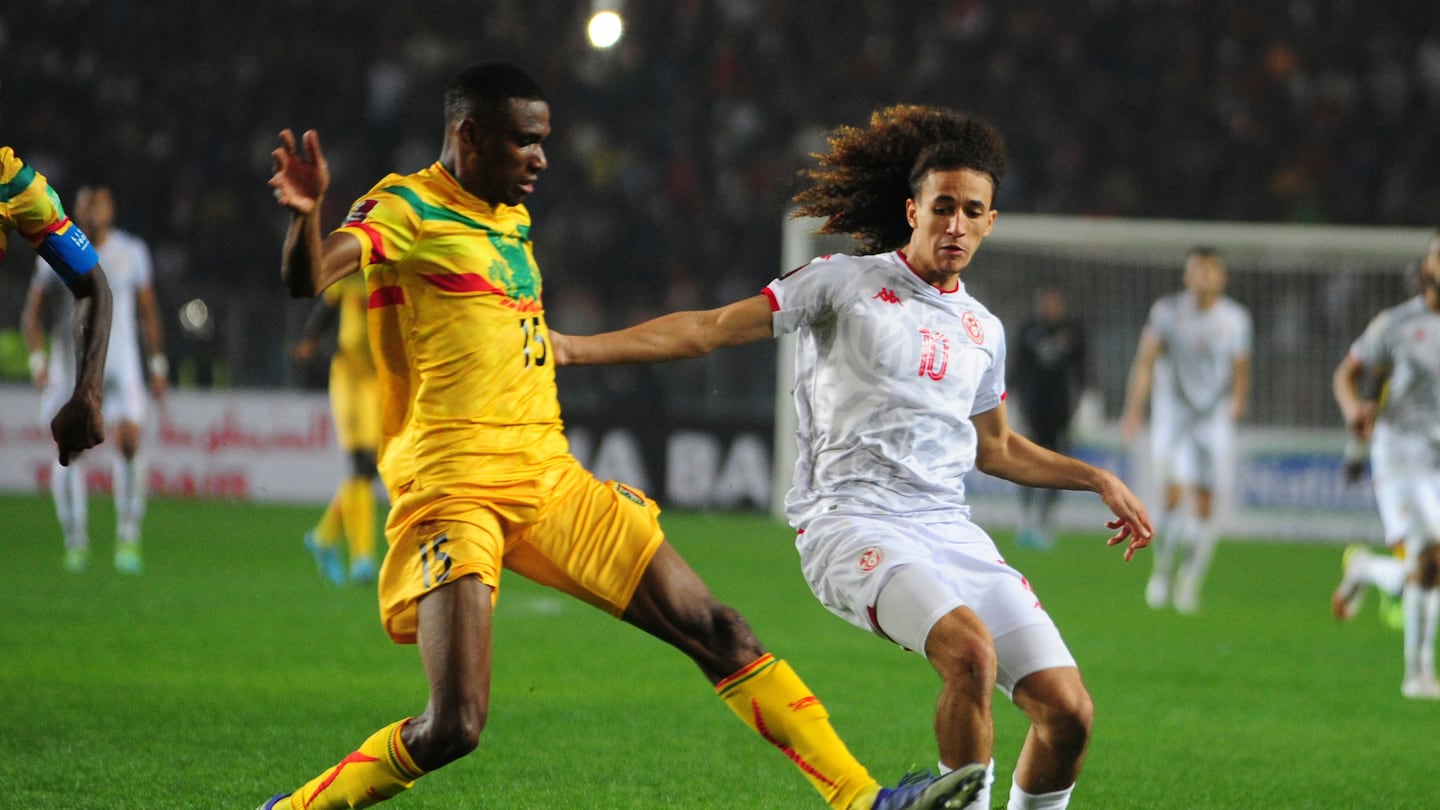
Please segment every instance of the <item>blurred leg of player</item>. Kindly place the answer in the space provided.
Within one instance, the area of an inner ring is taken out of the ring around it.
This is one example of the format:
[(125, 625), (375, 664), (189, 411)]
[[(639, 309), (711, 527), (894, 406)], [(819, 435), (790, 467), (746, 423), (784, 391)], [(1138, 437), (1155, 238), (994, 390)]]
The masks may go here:
[(1419, 547), (1412, 574), (1403, 589), (1405, 679), (1402, 683), (1402, 692), (1406, 697), (1424, 699), (1440, 699), (1440, 683), (1436, 676), (1435, 647), (1437, 628), (1440, 623), (1440, 580), (1440, 545), (1428, 537), (1414, 544)]
[(112, 484), (117, 520), (114, 564), (120, 572), (136, 574), (143, 572), (143, 563), (141, 555), (141, 526), (146, 505), (146, 485), (144, 479), (143, 457), (140, 452), (140, 427), (136, 422), (126, 420), (119, 423), (116, 430), (118, 442), (112, 454)]
[[(1362, 545), (1351, 545), (1346, 548), (1342, 557), (1342, 577), (1331, 597), (1332, 613), (1337, 620), (1348, 621), (1358, 613), (1362, 605), (1366, 586), (1374, 586), (1382, 596), (1388, 596), (1393, 604), (1401, 599), (1406, 577), (1405, 567), (1401, 558), (1389, 553), (1377, 553)], [(1385, 613), (1386, 609), (1382, 600), (1381, 617), (1388, 625), (1392, 621)], [(1403, 614), (1399, 621), (1403, 627)]]
[(1200, 489), (1193, 492), (1194, 509), (1187, 524), (1183, 545), (1186, 557), (1176, 572), (1173, 604), (1177, 611), (1186, 614), (1192, 614), (1198, 611), (1200, 594), (1218, 539), (1213, 513), (1213, 495), (1209, 489)]
[(112, 487), (117, 519), (114, 564), (119, 572), (136, 575), (144, 571), (141, 550), (141, 523), (145, 509), (146, 490), (141, 459), (142, 429), (147, 413), (148, 394), (140, 367), (132, 356), (118, 355), (107, 362), (104, 413), (112, 456)]
[(320, 575), (332, 584), (342, 586), (345, 582), (345, 574), (343, 565), (338, 553), (339, 542), (343, 532), (341, 501), (345, 484), (342, 482), (330, 501), (320, 520), (304, 537), (304, 544), (314, 557)]
[(1186, 484), (1193, 511), (1187, 538), (1187, 557), (1177, 573), (1173, 603), (1177, 611), (1186, 614), (1194, 614), (1199, 610), (1201, 593), (1218, 541), (1218, 532), (1216, 511), (1217, 495), (1224, 481), (1233, 475), (1232, 453), (1233, 439), (1233, 425), (1222, 410), (1215, 413), (1186, 432), (1186, 452), (1177, 461), (1177, 479)]
[(87, 525), (88, 503), (83, 457), (72, 458), (70, 465), (62, 466), (58, 461), (52, 462), (50, 489), (62, 531), (65, 551), (64, 564), (66, 570), (76, 573), (84, 571), (88, 566), (89, 546)]
[(1152, 572), (1146, 587), (1146, 601), (1151, 608), (1159, 610), (1170, 605), (1173, 572), (1189, 531), (1190, 517), (1188, 511), (1189, 505), (1182, 500), (1182, 491), (1178, 486), (1170, 485), (1167, 489), (1155, 523), (1156, 529), (1152, 544), (1153, 556)]
[(349, 577), (352, 582), (366, 584), (374, 582), (377, 571), (375, 559), (376, 543), (374, 478), (375, 474), (375, 457), (373, 451), (357, 450), (352, 453), (356, 473), (343, 482), (337, 495), (340, 516), (350, 558)]
[(1164, 609), (1172, 603), (1174, 570), (1187, 548), (1190, 520), (1189, 510), (1194, 506), (1184, 498), (1185, 491), (1180, 482), (1187, 467), (1189, 449), (1173, 419), (1160, 412), (1153, 414), (1150, 433), (1150, 461), (1153, 477), (1161, 483), (1160, 507), (1155, 522), (1155, 533), (1152, 544), (1152, 571), (1145, 590), (1146, 603), (1153, 609)]

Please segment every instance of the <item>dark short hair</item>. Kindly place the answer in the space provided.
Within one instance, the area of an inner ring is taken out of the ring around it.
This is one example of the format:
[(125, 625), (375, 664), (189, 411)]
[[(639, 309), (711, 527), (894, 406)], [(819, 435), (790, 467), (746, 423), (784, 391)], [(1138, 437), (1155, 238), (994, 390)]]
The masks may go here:
[(545, 95), (537, 83), (519, 67), (506, 62), (486, 62), (468, 66), (452, 80), (445, 93), (444, 104), (446, 123), (452, 124), (469, 117), (483, 116), (500, 110), (513, 99), (546, 101)]

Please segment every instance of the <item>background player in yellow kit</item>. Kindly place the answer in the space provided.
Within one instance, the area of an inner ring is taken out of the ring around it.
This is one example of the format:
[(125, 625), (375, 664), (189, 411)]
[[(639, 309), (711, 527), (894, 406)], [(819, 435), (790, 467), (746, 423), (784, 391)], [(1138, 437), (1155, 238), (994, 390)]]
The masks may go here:
[(571, 455), (563, 432), (528, 211), (522, 204), (548, 163), (541, 144), (550, 132), (550, 109), (535, 81), (513, 65), (490, 63), (465, 69), (445, 94), (446, 134), (439, 161), (413, 175), (388, 175), (354, 205), (342, 226), (322, 241), (318, 212), (330, 177), (314, 131), (305, 133), (302, 156), (290, 131), (282, 131), (271, 184), (278, 203), (294, 212), (283, 254), (282, 275), (292, 295), (309, 296), (360, 270), (369, 290), (371, 344), (380, 377), (383, 429), (378, 465), (392, 501), (379, 586), (382, 620), (392, 640), (417, 643), (430, 688), (424, 712), (378, 730), (355, 751), (292, 792), (271, 798), (261, 807), (335, 808), (368, 806), (406, 790), (416, 778), (472, 752), (488, 717), (492, 617), (503, 567), (560, 590), (625, 620), (689, 655), (733, 712), (793, 760), (832, 807), (881, 810), (961, 807), (979, 787), (985, 768), (979, 764), (883, 790), (849, 752), (830, 726), (826, 710), (787, 664), (767, 652), (738, 612), (720, 603), (662, 535), (656, 505), (630, 486), (595, 480)]
[(324, 331), (339, 317), (336, 350), (330, 362), (328, 388), (337, 440), (350, 466), (350, 473), (341, 483), (319, 522), (305, 535), (305, 545), (313, 554), (322, 576), (334, 584), (343, 585), (348, 577), (338, 546), (343, 535), (349, 555), (348, 580), (368, 584), (376, 578), (375, 544), (375, 496), (373, 488), (380, 435), (380, 411), (377, 373), (369, 346), (367, 325), (368, 294), (363, 276), (356, 274), (343, 278), (325, 290), (308, 319), (302, 337), (291, 353), (301, 363), (313, 357)]
[(67, 216), (58, 196), (43, 175), (24, 163), (9, 146), (0, 146), (0, 259), (3, 259), (10, 231), (18, 231), (63, 279), (77, 302), (77, 322), (83, 324), (76, 364), (75, 386), (69, 400), (62, 405), (51, 422), (52, 435), (58, 446), (60, 464), (68, 466), (71, 456), (99, 444), (105, 438), (102, 411), (103, 374), (109, 342), (113, 303), (110, 288), (97, 254), (84, 233)]

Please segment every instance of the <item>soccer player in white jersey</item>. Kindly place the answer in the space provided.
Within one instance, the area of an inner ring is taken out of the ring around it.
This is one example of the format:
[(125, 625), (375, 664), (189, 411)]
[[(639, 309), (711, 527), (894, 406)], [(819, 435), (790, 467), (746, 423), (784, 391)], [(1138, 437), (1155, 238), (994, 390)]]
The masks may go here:
[[(1006, 563), (965, 502), (964, 475), (975, 468), (1022, 485), (1095, 491), (1115, 515), (1109, 545), (1123, 544), (1125, 560), (1149, 542), (1151, 527), (1143, 504), (1117, 476), (1041, 447), (1011, 430), (1005, 406), (1005, 335), (1001, 322), (968, 292), (960, 277), (997, 220), (993, 200), (1004, 172), (1005, 144), (989, 123), (934, 107), (896, 106), (874, 112), (868, 127), (841, 127), (830, 135), (829, 151), (809, 174), (814, 184), (797, 196), (797, 214), (825, 217), (823, 232), (852, 234), (864, 245), (860, 255), (823, 256), (773, 281), (756, 296), (713, 310), (673, 313), (620, 331), (585, 337), (550, 334), (560, 364), (643, 362), (700, 356), (720, 347), (796, 333), (797, 465), (785, 512), (796, 529), (803, 572), (814, 594), (834, 614), (891, 642), (924, 655), (943, 679), (934, 722), (942, 771), (977, 762), (993, 765), (992, 691), (998, 686), (1032, 721), (1016, 767), (1009, 808), (1066, 808), (1089, 740), (1093, 706), (1073, 657), (1022, 575)], [(989, 808), (989, 781), (968, 807)]]
[[(1404, 546), (1405, 578), (1402, 593), (1404, 668), (1401, 693), (1410, 698), (1440, 699), (1435, 664), (1435, 639), (1440, 617), (1440, 235), (1438, 230), (1421, 265), (1421, 294), (1377, 314), (1334, 371), (1331, 387), (1346, 425), (1358, 438), (1371, 440), (1372, 480), (1388, 544)], [(1346, 580), (1383, 585), (1379, 580), (1387, 566), (1362, 564), (1353, 573), (1347, 560)], [(1381, 409), (1376, 398), (1361, 394), (1361, 381), (1369, 373), (1378, 374), (1386, 387), (1385, 406)]]
[[(161, 325), (152, 284), (152, 268), (149, 250), (141, 239), (114, 226), (115, 208), (112, 190), (105, 186), (88, 186), (78, 190), (74, 215), (89, 236), (106, 269), (114, 300), (108, 357), (104, 372), (104, 417), (114, 443), (112, 485), (117, 517), (114, 565), (124, 573), (141, 573), (140, 528), (147, 501), (140, 454), (141, 430), (147, 411), (146, 384), (157, 399), (164, 394), (169, 369), (163, 350)], [(56, 277), (42, 264), (36, 267), (22, 317), (23, 330), (30, 354), (32, 379), (42, 392), (42, 417), (49, 419), (65, 400), (73, 383), (74, 353), (73, 304)], [(83, 465), (53, 465), (50, 485), (64, 538), (66, 569), (75, 572), (86, 570), (89, 552), (85, 471)], [(142, 341), (149, 360), (142, 365), (139, 352)], [(49, 351), (46, 359), (46, 326), (48, 322)]]
[(1234, 426), (1246, 409), (1249, 394), (1252, 323), (1247, 309), (1224, 294), (1227, 277), (1225, 262), (1212, 248), (1196, 247), (1185, 256), (1184, 290), (1166, 295), (1152, 305), (1132, 366), (1122, 421), (1122, 438), (1127, 445), (1141, 430), (1147, 400), (1151, 409), (1150, 458), (1162, 491), (1162, 510), (1158, 516), (1152, 575), (1144, 592), (1149, 605), (1158, 610), (1172, 604), (1178, 612), (1190, 614), (1198, 611), (1200, 594), (1218, 539), (1214, 516), (1216, 488), (1232, 474)]

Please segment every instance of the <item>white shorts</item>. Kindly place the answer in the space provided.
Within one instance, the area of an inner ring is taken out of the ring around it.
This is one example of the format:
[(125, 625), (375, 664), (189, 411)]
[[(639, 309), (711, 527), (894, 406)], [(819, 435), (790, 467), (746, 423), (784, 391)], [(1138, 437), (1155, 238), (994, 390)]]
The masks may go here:
[(1222, 409), (1213, 414), (1199, 419), (1188, 415), (1180, 417), (1156, 415), (1151, 424), (1151, 449), (1156, 471), (1163, 482), (1190, 488), (1199, 488), (1214, 491), (1228, 478), (1233, 448), (1233, 423)]
[[(1000, 672), (999, 684), (1008, 694), (1016, 681), (1037, 670), (1075, 664), (1052, 620), (1022, 574), (1006, 563), (990, 537), (980, 527), (963, 517), (938, 523), (898, 518), (828, 514), (815, 519), (796, 538), (806, 582), (824, 607), (853, 624), (921, 654), (930, 631), (939, 619), (959, 606), (967, 606), (981, 619), (995, 640)], [(898, 575), (897, 589), (886, 589)], [(885, 610), (880, 609), (882, 590), (885, 594)], [(1018, 633), (1008, 645), (1001, 640)]]
[(1425, 548), (1440, 541), (1440, 468), (1432, 448), (1423, 440), (1403, 437), (1387, 430), (1378, 429), (1371, 444), (1371, 461), (1373, 486), (1387, 544), (1394, 546), (1405, 544), (1407, 566), (1412, 565)]

